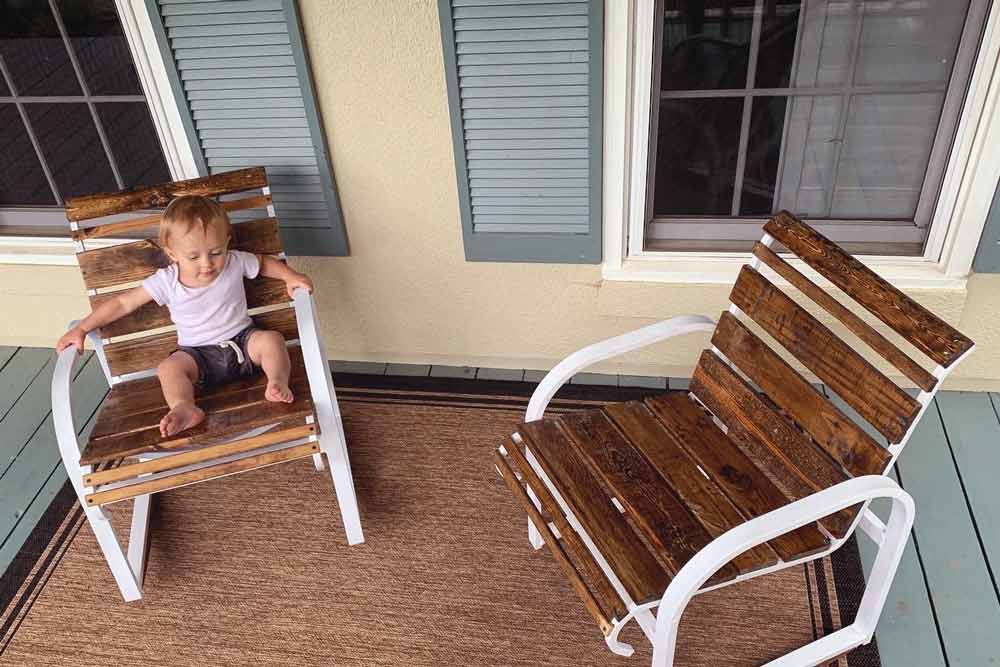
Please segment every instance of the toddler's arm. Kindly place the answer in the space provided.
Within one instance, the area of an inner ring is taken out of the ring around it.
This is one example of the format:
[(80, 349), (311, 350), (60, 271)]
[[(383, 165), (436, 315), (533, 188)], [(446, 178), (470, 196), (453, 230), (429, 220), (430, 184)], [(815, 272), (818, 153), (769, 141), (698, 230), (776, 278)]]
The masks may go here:
[(86, 334), (93, 330), (118, 319), (134, 311), (153, 299), (143, 286), (139, 286), (122, 292), (102, 303), (95, 309), (76, 326), (61, 337), (56, 345), (57, 353), (72, 345), (76, 345), (78, 354), (82, 353)]
[(296, 271), (283, 262), (277, 260), (269, 256), (264, 255), (259, 257), (260, 263), (260, 275), (283, 280), (286, 284), (287, 293), (291, 298), (295, 288), (302, 287), (311, 293), (313, 290), (313, 284), (310, 278), (306, 275)]

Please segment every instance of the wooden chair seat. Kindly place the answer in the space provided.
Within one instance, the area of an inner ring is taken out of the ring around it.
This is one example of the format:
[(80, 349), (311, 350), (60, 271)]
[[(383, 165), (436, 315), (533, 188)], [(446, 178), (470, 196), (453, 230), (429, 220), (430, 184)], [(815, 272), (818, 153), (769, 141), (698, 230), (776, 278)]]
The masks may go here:
[(313, 406), (301, 351), (297, 346), (289, 349), (292, 366), (290, 385), (295, 397), (291, 404), (268, 402), (264, 397), (266, 378), (262, 373), (237, 381), (199, 391), (196, 396), (197, 403), (206, 413), (206, 419), (196, 427), (168, 437), (161, 437), (158, 423), (168, 410), (157, 377), (142, 378), (114, 385), (99, 411), (94, 428), (81, 456), (81, 465), (93, 465), (149, 452), (164, 451), (207, 444), (270, 424), (280, 424), (272, 430), (296, 427), (313, 420)]
[[(568, 521), (566, 514), (526, 461), (517, 440), (531, 451), (570, 511), (610, 565), (636, 605), (658, 599), (675, 574), (695, 554), (727, 530), (809, 494), (819, 482), (784, 458), (768, 454), (759, 439), (730, 437), (717, 426), (707, 411), (685, 393), (676, 393), (520, 424), (514, 437), (505, 443), (507, 457), (498, 460), (507, 482), (517, 478), (540, 499), (546, 523), (554, 523), (562, 538), (546, 540), (586, 583), (587, 591), (598, 604), (593, 617), (607, 634), (612, 618), (621, 618), (626, 606)], [(860, 507), (856, 507), (794, 531), (744, 553), (720, 570), (708, 584), (713, 585), (768, 567), (821, 552), (829, 546), (828, 534), (840, 538), (848, 532)], [(528, 495), (514, 482), (525, 510), (534, 509)], [(847, 474), (829, 462), (829, 473), (846, 480)], [(818, 447), (808, 442), (818, 461), (829, 461)]]

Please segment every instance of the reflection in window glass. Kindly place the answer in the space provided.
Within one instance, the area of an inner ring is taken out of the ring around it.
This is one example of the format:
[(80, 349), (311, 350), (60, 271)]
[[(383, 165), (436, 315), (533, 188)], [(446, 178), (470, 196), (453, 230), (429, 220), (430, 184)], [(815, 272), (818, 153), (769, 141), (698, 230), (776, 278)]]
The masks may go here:
[(113, 174), (87, 106), (81, 103), (45, 103), (26, 105), (28, 116), (43, 154), (63, 198), (118, 190)]
[(82, 94), (69, 57), (48, 3), (44, 0), (21, 0), (15, 3), (0, 3), (0, 53), (3, 57), (19, 95), (29, 96), (78, 95)]
[(745, 87), (754, 7), (754, 0), (666, 0), (664, 13), (661, 90), (699, 90), (741, 88)]
[(56, 203), (34, 149), (17, 110), (14, 104), (0, 104), (0, 205), (52, 205)]
[(759, 97), (753, 100), (750, 123), (740, 210), (740, 215), (766, 215), (772, 212), (774, 200), (787, 98), (776, 96), (770, 97)]
[(97, 103), (97, 111), (109, 140), (112, 152), (126, 187), (133, 187), (139, 185), (150, 185), (171, 180), (169, 171), (159, 146), (158, 137), (145, 102), (124, 102), (120, 103)]
[(69, 37), (90, 92), (94, 95), (108, 95), (141, 94), (140, 84), (132, 62), (132, 57), (112, 0), (59, 0), (58, 5)]

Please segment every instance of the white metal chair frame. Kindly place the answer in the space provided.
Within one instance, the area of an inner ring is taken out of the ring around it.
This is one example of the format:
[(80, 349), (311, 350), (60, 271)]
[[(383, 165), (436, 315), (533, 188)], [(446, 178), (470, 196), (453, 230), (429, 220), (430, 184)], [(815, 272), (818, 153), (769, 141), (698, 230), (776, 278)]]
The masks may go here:
[[(850, 479), (741, 524), (713, 540), (681, 568), (658, 601), (638, 604), (630, 598), (621, 582), (528, 448), (524, 456), (559, 504), (566, 517), (628, 608), (625, 617), (613, 620), (613, 629), (605, 638), (611, 652), (625, 656), (633, 655), (633, 647), (617, 640), (622, 629), (633, 618), (653, 645), (653, 667), (673, 666), (678, 625), (688, 603), (695, 595), (824, 557), (839, 549), (859, 527), (879, 549), (854, 623), (766, 664), (770, 667), (815, 666), (871, 641), (913, 524), (915, 509), (912, 497), (887, 475), (946, 376), (962, 359), (973, 351), (973, 347), (947, 368), (938, 365), (932, 373), (939, 380), (932, 392), (921, 391), (917, 398), (921, 408), (902, 441), (889, 447), (892, 458), (883, 473)], [(699, 331), (712, 332), (717, 322), (702, 315), (682, 315), (587, 346), (566, 357), (543, 378), (531, 397), (524, 421), (539, 421), (556, 392), (577, 373), (598, 362), (675, 337)], [(746, 550), (860, 502), (866, 504), (843, 539), (830, 538), (829, 547), (822, 552), (748, 573), (714, 586), (703, 586), (716, 571)], [(891, 515), (885, 524), (867, 505), (878, 497), (891, 500)], [(536, 550), (545, 544), (536, 526), (528, 520), (529, 541)], [(760, 242), (770, 248), (775, 240), (767, 233)], [(747, 263), (755, 270), (760, 267), (760, 260), (754, 257)], [(526, 488), (537, 508), (542, 507), (530, 487)], [(731, 303), (729, 311), (737, 316), (741, 310)], [(554, 525), (549, 524), (555, 536), (560, 535)], [(714, 351), (725, 361), (725, 357), (713, 347)], [(716, 419), (723, 431), (726, 426)]]
[[(316, 417), (320, 427), (320, 434), (171, 470), (171, 474), (285, 449), (318, 439), (320, 452), (313, 457), (317, 470), (323, 470), (322, 453), (326, 454), (348, 541), (352, 546), (364, 541), (341, 416), (316, 314), (314, 297), (301, 287), (294, 291), (293, 300), (301, 348)], [(70, 396), (73, 367), (79, 354), (72, 345), (59, 354), (52, 382), (52, 401), (54, 426), (63, 463), (79, 500), (124, 599), (129, 602), (141, 598), (151, 494), (135, 497), (127, 550), (123, 548), (103, 508), (88, 506), (84, 497), (94, 489), (84, 486), (83, 477), (92, 472), (92, 466), (80, 466), (81, 450), (74, 426)], [(111, 375), (105, 354), (100, 329), (87, 334), (109, 383), (114, 385), (127, 380), (155, 375), (155, 370), (131, 374), (126, 379)], [(265, 432), (275, 425), (269, 425), (229, 438), (223, 442), (238, 440)], [(174, 451), (143, 454), (137, 457), (142, 460), (174, 455), (186, 450), (180, 448)]]

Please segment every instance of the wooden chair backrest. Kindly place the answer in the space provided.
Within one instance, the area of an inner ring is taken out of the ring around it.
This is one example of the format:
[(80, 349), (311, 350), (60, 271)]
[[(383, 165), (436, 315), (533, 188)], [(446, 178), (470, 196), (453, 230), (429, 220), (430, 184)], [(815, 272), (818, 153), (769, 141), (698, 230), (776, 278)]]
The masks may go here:
[[(242, 222), (233, 219), (233, 235), (230, 248), (283, 257), (283, 249), (264, 167), (255, 167), (199, 178), (111, 193), (90, 195), (68, 200), (66, 213), (78, 250), (77, 257), (92, 307), (97, 306), (118, 291), (132, 287), (159, 269), (169, 265), (169, 259), (154, 240), (145, 239), (116, 245), (86, 249), (94, 240), (158, 227), (161, 214), (148, 214), (149, 209), (163, 208), (176, 197), (191, 195), (226, 198), (221, 204), (229, 212), (263, 209), (263, 217)], [(112, 376), (116, 378), (153, 368), (176, 347), (176, 335), (167, 308), (150, 302), (138, 310), (102, 328), (101, 335), (105, 342), (104, 349)], [(283, 281), (259, 277), (245, 282), (248, 304), (255, 321), (262, 327), (279, 331), (290, 341), (298, 338), (295, 317)], [(110, 222), (104, 219), (110, 216), (120, 218)], [(122, 219), (123, 214), (142, 213)], [(258, 311), (269, 306), (267, 313)]]
[[(883, 474), (906, 439), (915, 420), (932, 397), (947, 369), (975, 346), (972, 341), (887, 282), (829, 240), (787, 212), (780, 213), (763, 227), (767, 235), (754, 247), (754, 261), (743, 268), (730, 295), (731, 310), (723, 314), (711, 340), (714, 348), (703, 353), (694, 374), (690, 390), (724, 423), (735, 438), (751, 438), (778, 457), (790, 457), (814, 443), (852, 475)], [(864, 343), (924, 391), (917, 400), (901, 388), (858, 353), (859, 344), (848, 344), (757, 270), (764, 264), (846, 327)], [(938, 365), (933, 374), (768, 247), (775, 240)], [(736, 316), (741, 313), (754, 322), (864, 419), (891, 444), (887, 450), (813, 386)], [(760, 397), (747, 381), (719, 358), (717, 351), (763, 391), (765, 398)]]

